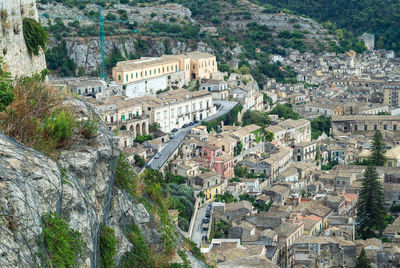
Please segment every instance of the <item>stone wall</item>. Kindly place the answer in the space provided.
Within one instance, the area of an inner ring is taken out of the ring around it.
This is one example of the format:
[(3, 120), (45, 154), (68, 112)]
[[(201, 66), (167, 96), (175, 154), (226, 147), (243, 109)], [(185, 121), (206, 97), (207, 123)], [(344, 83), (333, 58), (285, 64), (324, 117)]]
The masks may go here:
[(46, 68), (46, 64), (44, 54), (42, 51), (39, 56), (30, 56), (27, 49), (23, 35), (22, 26), (22, 22), (23, 18), (28, 17), (38, 19), (38, 15), (36, 7), (36, 0), (0, 0), (0, 8), (2, 16), (0, 23), (0, 57), (3, 57), (4, 65), (4, 69), (9, 72), (14, 76), (22, 76), (31, 75), (34, 73), (39, 72)]

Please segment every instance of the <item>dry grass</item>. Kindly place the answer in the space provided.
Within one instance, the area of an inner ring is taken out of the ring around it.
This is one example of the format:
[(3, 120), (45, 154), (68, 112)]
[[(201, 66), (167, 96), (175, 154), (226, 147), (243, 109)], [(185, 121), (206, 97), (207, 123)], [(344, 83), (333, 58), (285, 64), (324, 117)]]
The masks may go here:
[(0, 129), (7, 135), (28, 146), (36, 149), (46, 154), (51, 154), (58, 145), (56, 140), (44, 131), (40, 131), (41, 124), (49, 114), (57, 108), (67, 110), (62, 105), (62, 97), (58, 91), (48, 85), (38, 78), (20, 78), (14, 82), (14, 101), (7, 107), (5, 112), (0, 112)]

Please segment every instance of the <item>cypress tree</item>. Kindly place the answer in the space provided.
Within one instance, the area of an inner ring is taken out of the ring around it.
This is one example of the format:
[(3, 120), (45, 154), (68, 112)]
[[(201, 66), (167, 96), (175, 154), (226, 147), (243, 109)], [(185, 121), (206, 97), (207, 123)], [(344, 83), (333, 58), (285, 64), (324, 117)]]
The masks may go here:
[(366, 239), (374, 237), (380, 237), (385, 227), (385, 222), (386, 212), (384, 206), (384, 196), (382, 187), (378, 179), (378, 175), (375, 167), (371, 166), (368, 166), (364, 174), (364, 176), (357, 206), (357, 236), (363, 238), (361, 239)]
[(371, 151), (372, 149), (372, 154), (371, 161), (373, 165), (378, 166), (383, 166), (384, 164), (385, 158), (384, 154), (386, 153), (386, 144), (381, 132), (377, 130), (374, 135), (374, 138), (372, 144)]
[(355, 268), (371, 268), (370, 262), (366, 255), (364, 248), (363, 248), (359, 256), (356, 261), (356, 265)]

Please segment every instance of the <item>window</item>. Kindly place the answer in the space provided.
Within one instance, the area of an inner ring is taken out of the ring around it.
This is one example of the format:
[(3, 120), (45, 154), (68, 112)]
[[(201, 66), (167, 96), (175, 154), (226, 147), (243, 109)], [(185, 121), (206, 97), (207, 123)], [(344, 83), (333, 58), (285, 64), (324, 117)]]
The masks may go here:
[(167, 66), (167, 73), (169, 70), (169, 66)]
[(210, 186), (210, 181), (207, 181), (207, 188), (211, 187)]
[(131, 79), (133, 79), (133, 73), (131, 73)]
[(147, 71), (145, 71), (145, 78), (147, 75)]
[(101, 93), (101, 87), (99, 87), (98, 90), (99, 93)]
[(85, 89), (85, 94), (89, 93), (88, 92), (88, 89), (86, 87)]
[(149, 74), (151, 77), (151, 71), (150, 69)]
[(367, 125), (364, 125), (364, 129), (365, 131), (369, 129), (368, 128)]
[(396, 130), (397, 129), (397, 125), (393, 125), (393, 130)]
[(121, 75), (118, 75), (118, 80), (121, 81)]
[(177, 73), (177, 65), (175, 65), (175, 70)]
[(160, 75), (160, 68), (158, 68), (158, 72)]
[(126, 82), (128, 82), (128, 75), (126, 75)]
[(195, 70), (195, 65), (193, 65), (193, 70)]
[(125, 115), (121, 115), (121, 121), (125, 121)]
[(377, 125), (374, 125), (374, 130), (377, 130)]
[(358, 126), (356, 124), (354, 127), (355, 132), (356, 131), (358, 130)]
[(218, 194), (218, 188), (216, 188), (216, 194)]
[(218, 180), (217, 178), (215, 184), (218, 185)]
[(164, 68), (163, 66), (162, 71), (164, 74)]
[(138, 78), (138, 73), (136, 71), (136, 78)]
[(139, 117), (139, 111), (136, 111), (136, 117)]
[(132, 113), (129, 113), (129, 119), (132, 119), (133, 117)]
[(82, 90), (78, 89), (78, 95), (81, 95), (81, 91)]
[(387, 130), (387, 125), (385, 123), (384, 128), (384, 130)]
[(141, 71), (140, 76), (143, 77), (143, 72), (142, 73)]

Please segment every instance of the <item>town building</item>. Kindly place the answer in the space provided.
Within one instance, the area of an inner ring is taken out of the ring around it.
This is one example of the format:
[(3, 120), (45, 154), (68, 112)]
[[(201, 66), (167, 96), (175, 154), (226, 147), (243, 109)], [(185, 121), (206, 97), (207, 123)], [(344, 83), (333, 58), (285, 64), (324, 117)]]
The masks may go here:
[(166, 132), (170, 132), (175, 128), (180, 128), (184, 125), (197, 120), (200, 121), (216, 113), (216, 108), (214, 107), (212, 98), (210, 93), (206, 91), (202, 91), (190, 92), (184, 89), (180, 89), (160, 94), (156, 97), (151, 96), (136, 98), (135, 100), (140, 103), (143, 108), (144, 112), (150, 116), (150, 124), (157, 122), (160, 126), (162, 131)]
[(216, 57), (208, 53), (196, 52), (191, 52), (186, 55), (164, 55), (160, 57), (149, 57), (133, 60), (118, 62), (112, 71), (113, 80), (125, 86), (126, 96), (133, 98), (141, 97), (150, 95), (154, 95), (158, 92), (168, 88), (177, 89), (187, 84), (191, 79), (196, 80), (203, 78), (208, 79), (212, 78), (212, 74), (218, 72)]

